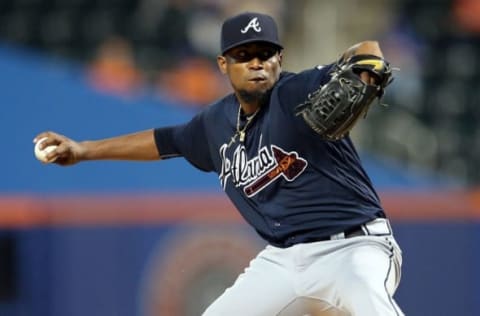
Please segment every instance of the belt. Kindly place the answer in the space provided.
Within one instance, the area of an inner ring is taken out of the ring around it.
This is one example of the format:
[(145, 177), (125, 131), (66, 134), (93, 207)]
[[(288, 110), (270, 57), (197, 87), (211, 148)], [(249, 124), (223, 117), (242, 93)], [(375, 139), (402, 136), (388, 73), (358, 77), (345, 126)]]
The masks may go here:
[(363, 224), (346, 229), (345, 231), (321, 238), (317, 239), (317, 241), (335, 240), (344, 239), (361, 236), (384, 236), (392, 234), (392, 230), (390, 224), (388, 220), (383, 218), (378, 218)]

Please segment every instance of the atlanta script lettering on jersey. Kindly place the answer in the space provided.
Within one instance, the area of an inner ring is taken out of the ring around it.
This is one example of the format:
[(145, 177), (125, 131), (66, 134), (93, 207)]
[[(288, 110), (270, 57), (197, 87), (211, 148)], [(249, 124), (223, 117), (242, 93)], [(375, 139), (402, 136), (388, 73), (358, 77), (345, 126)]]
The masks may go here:
[(219, 150), (222, 161), (222, 165), (221, 172), (219, 176), (222, 187), (225, 189), (227, 181), (230, 176), (233, 183), (236, 187), (243, 186), (243, 191), (248, 197), (252, 197), (270, 184), (278, 178), (282, 177), (290, 182), (294, 180), (304, 171), (308, 164), (306, 160), (299, 157), (298, 152), (287, 152), (280, 148), (274, 145), (261, 147), (258, 152), (258, 155), (249, 160), (247, 156), (246, 149), (243, 145), (238, 145), (234, 152), (231, 160), (227, 157), (226, 152), (228, 147), (225, 143)]

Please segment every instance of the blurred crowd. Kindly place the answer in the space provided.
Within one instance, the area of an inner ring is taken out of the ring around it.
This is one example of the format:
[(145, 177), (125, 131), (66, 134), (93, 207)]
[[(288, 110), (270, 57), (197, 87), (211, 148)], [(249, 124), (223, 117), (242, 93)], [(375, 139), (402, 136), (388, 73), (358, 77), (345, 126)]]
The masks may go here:
[(266, 12), (277, 19), (286, 49), (284, 53), (284, 69), (295, 71), (334, 60), (351, 44), (368, 39), (379, 39), (385, 55), (399, 71), (383, 102), (390, 106), (372, 108), (367, 122), (358, 124), (353, 135), (360, 148), (400, 161), (408, 168), (432, 169), (453, 177), (468, 185), (480, 183), (480, 170), (475, 164), (480, 158), (480, 131), (477, 127), (480, 116), (480, 18), (480, 0), (261, 0), (228, 1), (219, 0), (1, 0), (0, 5), (0, 39), (48, 52), (54, 56), (76, 60), (87, 65), (87, 78), (92, 87), (106, 93), (129, 98), (140, 96), (147, 91), (190, 107), (202, 107), (231, 90), (229, 84), (217, 69), (216, 58), (219, 48), (220, 25), (226, 17), (245, 10)]
[(153, 87), (155, 92), (189, 105), (200, 106), (208, 103), (228, 91), (228, 85), (217, 71), (215, 58), (219, 48), (220, 26), (225, 17), (246, 10), (257, 10), (267, 12), (274, 16), (281, 22), (286, 15), (286, 1), (282, 0), (253, 1), (199, 0), (39, 0), (1, 0), (0, 5), (0, 39), (44, 51), (61, 58), (69, 58), (87, 64), (89, 68), (88, 77), (95, 88), (105, 92), (126, 97), (131, 97), (142, 93), (146, 86)]
[(378, 111), (371, 111), (368, 124), (362, 124), (363, 131), (358, 134), (363, 148), (394, 158), (413, 170), (434, 170), (444, 175), (450, 176), (463, 185), (475, 185), (480, 183), (480, 171), (477, 167), (477, 162), (480, 158), (480, 132), (477, 121), (480, 117), (480, 84), (480, 30), (479, 26), (480, 4), (479, 0), (435, 0), (409, 1), (397, 1), (392, 8), (397, 13), (389, 28), (379, 37), (385, 54), (395, 67), (399, 69), (384, 101), (390, 105)]
[(281, 20), (285, 10), (284, 1), (246, 1), (238, 2), (215, 0), (172, 0), (164, 1), (140, 0), (131, 19), (132, 23), (128, 32), (115, 32), (110, 34), (97, 45), (92, 55), (88, 60), (90, 81), (98, 89), (128, 97), (140, 93), (146, 85), (150, 85), (165, 98), (170, 98), (188, 106), (203, 106), (211, 102), (229, 91), (229, 85), (217, 69), (216, 59), (219, 49), (220, 25), (226, 17), (244, 10), (257, 10), (271, 13)]

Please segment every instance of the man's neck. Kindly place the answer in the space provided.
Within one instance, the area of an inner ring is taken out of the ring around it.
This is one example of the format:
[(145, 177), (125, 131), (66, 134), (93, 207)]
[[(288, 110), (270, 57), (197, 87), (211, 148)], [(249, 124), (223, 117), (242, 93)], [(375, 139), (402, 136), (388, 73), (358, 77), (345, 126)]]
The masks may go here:
[(246, 115), (250, 115), (254, 113), (259, 109), (261, 105), (258, 103), (248, 103), (250, 104), (244, 103), (240, 100), (240, 105), (242, 108), (243, 113)]
[(253, 93), (249, 93), (240, 90), (235, 92), (237, 99), (240, 104), (245, 115), (250, 115), (254, 113), (260, 109), (263, 104), (267, 103), (270, 97), (271, 89), (270, 91)]
[(237, 92), (236, 95), (238, 102), (239, 102), (243, 112), (246, 115), (250, 115), (254, 113), (268, 100), (269, 94), (259, 95), (255, 97), (251, 97), (251, 95), (247, 97), (243, 97), (246, 95), (242, 95), (242, 93)]

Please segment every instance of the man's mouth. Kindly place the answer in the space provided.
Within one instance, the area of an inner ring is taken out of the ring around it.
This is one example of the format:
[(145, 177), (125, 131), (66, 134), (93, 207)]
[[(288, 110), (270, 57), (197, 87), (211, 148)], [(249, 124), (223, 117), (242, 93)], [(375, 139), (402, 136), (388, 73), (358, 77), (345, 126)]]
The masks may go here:
[(250, 78), (249, 81), (256, 82), (261, 82), (266, 81), (266, 78), (262, 76), (255, 76), (257, 77)]

